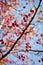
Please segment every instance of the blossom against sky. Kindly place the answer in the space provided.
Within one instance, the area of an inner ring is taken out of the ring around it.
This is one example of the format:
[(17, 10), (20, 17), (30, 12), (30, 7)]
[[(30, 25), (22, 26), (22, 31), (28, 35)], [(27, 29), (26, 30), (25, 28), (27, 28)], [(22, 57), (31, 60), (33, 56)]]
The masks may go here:
[[(29, 49), (36, 50), (42, 50), (43, 51), (43, 19), (40, 18), (43, 17), (43, 0), (42, 1), (41, 5), (39, 9), (40, 10), (42, 10), (42, 12), (38, 11), (34, 19), (28, 28), (27, 31), (30, 30), (32, 31), (28, 33), (23, 35), (19, 42), (16, 44), (12, 52), (5, 57), (9, 59), (9, 62), (8, 62), (4, 61), (6, 62), (3, 61), (5, 65), (43, 65), (43, 52), (37, 52), (31, 51), (27, 52), (28, 50), (27, 51), (26, 47), (29, 46)], [(10, 7), (11, 8), (8, 12), (7, 10), (7, 13), (1, 14), (2, 15), (5, 17), (3, 18), (3, 16), (1, 21), (0, 19), (0, 23), (3, 22), (3, 21), (4, 18), (4, 21), (3, 25), (1, 29), (0, 27), (0, 40), (3, 39), (5, 44), (1, 44), (1, 41), (0, 44), (0, 49), (4, 55), (9, 49), (9, 47), (10, 49), (13, 44), (21, 34), (23, 30), (24, 30), (26, 26), (29, 22), (30, 21), (32, 16), (34, 15), (33, 10), (31, 12), (31, 8), (32, 10), (35, 6), (37, 8), (40, 1), (41, 0), (35, 0), (35, 2), (28, 2), (28, 0), (16, 0), (20, 2), (18, 4), (20, 5), (16, 5), (16, 6), (12, 8)], [(24, 23), (24, 19), (23, 21), (25, 15), (29, 15), (27, 16), (29, 17), (27, 20), (27, 17)], [(16, 25), (18, 25), (14, 27), (14, 24), (13, 24), (16, 20), (15, 26)], [(16, 50), (15, 50), (16, 48), (18, 52), (16, 54)], [(26, 50), (26, 52), (23, 52), (22, 50)], [(10, 39), (10, 43), (8, 45), (8, 43)], [(22, 51), (20, 53), (19, 50), (20, 50)], [(31, 16), (30, 18), (29, 16), (30, 14)], [(11, 29), (9, 28), (11, 25)], [(5, 27), (3, 27), (3, 26), (7, 26)], [(5, 34), (5, 36), (2, 35)], [(5, 14), (5, 16), (3, 15)], [(1, 15), (0, 18), (1, 19)], [(19, 28), (18, 26), (19, 24)], [(7, 32), (7, 36), (6, 34)], [(6, 49), (7, 47), (7, 51)], [(12, 5), (12, 2), (11, 3)]]

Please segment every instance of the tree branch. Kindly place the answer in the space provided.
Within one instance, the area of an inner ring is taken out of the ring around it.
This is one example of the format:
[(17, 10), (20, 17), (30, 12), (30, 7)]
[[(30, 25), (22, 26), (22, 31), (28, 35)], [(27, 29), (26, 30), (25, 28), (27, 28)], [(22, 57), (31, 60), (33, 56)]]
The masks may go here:
[[(27, 52), (25, 50), (13, 49), (15, 50), (10, 53), (13, 53), (23, 52)], [(29, 49), (28, 52), (30, 51), (35, 52), (43, 52), (43, 50), (39, 50)]]
[(24, 33), (27, 29), (33, 20), (41, 4), (42, 0), (40, 0), (38, 7), (37, 6), (36, 11), (33, 16), (29, 22), (27, 26), (23, 31), (23, 32), (13, 45), (7, 53), (0, 58), (0, 61), (8, 55), (12, 50), (17, 43), (23, 35)]

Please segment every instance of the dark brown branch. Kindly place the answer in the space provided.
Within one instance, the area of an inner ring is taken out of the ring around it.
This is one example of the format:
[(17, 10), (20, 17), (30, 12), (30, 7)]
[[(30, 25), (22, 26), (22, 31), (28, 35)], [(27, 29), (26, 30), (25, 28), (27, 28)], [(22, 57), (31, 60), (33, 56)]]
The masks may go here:
[(29, 51), (38, 52), (43, 52), (43, 50), (34, 50), (30, 49)]
[(23, 32), (13, 45), (7, 53), (0, 58), (0, 61), (8, 55), (12, 50), (17, 43), (23, 35), (24, 33), (27, 29), (33, 20), (41, 4), (42, 0), (40, 0), (38, 7), (36, 9), (36, 13), (35, 11), (34, 15), (29, 22), (29, 24), (27, 26), (23, 31)]
[[(24, 50), (18, 50), (16, 49), (12, 52), (10, 53), (14, 53), (23, 52), (27, 52)], [(29, 49), (28, 53), (29, 51), (36, 52), (43, 52), (43, 50), (37, 50)]]

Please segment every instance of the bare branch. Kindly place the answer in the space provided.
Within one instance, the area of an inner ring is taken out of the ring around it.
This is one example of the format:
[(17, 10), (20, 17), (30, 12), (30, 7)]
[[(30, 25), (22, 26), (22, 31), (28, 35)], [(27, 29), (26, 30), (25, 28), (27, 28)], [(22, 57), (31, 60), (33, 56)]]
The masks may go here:
[[(15, 53), (22, 52), (27, 52), (24, 50), (15, 49), (14, 51), (11, 51), (11, 53)], [(28, 52), (30, 51), (35, 52), (43, 52), (43, 50), (39, 50), (29, 49)]]

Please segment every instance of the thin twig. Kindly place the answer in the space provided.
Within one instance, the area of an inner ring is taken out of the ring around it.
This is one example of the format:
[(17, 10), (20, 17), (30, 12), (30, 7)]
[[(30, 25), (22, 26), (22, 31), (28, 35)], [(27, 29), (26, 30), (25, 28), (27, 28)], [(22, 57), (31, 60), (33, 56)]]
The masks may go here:
[[(15, 53), (22, 52), (27, 52), (24, 50), (18, 50), (16, 48), (13, 52), (12, 50), (11, 53)], [(28, 52), (30, 51), (35, 52), (43, 52), (43, 50), (37, 50), (29, 49)]]

